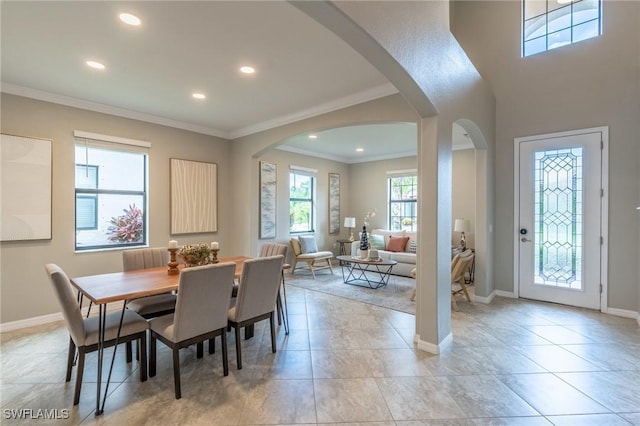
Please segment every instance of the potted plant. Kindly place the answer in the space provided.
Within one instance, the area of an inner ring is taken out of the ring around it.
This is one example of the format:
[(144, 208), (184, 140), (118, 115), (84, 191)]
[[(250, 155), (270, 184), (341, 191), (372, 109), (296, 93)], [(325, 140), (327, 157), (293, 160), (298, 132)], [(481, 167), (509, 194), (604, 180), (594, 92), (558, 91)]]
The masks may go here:
[(108, 240), (111, 242), (120, 243), (132, 243), (141, 242), (143, 237), (143, 217), (142, 210), (134, 205), (129, 205), (128, 209), (123, 209), (124, 214), (120, 216), (111, 218), (109, 227), (107, 229)]

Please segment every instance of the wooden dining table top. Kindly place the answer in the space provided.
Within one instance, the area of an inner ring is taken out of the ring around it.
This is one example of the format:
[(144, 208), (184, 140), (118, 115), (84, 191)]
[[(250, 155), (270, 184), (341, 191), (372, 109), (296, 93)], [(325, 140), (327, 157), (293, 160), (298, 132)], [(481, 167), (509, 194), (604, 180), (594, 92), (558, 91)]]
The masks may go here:
[[(76, 277), (70, 280), (72, 285), (87, 298), (96, 304), (103, 304), (165, 293), (178, 289), (180, 275), (169, 275), (166, 266), (161, 267), (122, 272), (118, 272)], [(244, 262), (251, 258), (243, 256), (220, 258), (218, 263), (235, 263), (235, 278), (241, 277)]]

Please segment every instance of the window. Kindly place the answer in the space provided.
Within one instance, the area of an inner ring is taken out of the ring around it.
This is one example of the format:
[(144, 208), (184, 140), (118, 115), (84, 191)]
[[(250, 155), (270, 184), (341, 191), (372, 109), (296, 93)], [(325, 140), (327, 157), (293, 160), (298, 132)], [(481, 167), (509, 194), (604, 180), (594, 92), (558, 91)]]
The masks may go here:
[(525, 57), (598, 36), (602, 34), (601, 22), (602, 0), (523, 0), (522, 51), (522, 56)]
[(388, 192), (389, 196), (389, 229), (394, 230), (417, 231), (417, 175), (411, 175), (409, 176), (397, 176), (388, 178), (389, 188)]
[(314, 209), (315, 187), (315, 178), (309, 175), (296, 172), (290, 172), (290, 233), (301, 233), (314, 232)]
[(125, 144), (83, 140), (78, 139), (75, 148), (75, 223), (76, 233), (75, 250), (83, 250), (147, 245), (146, 211), (147, 199), (147, 151), (134, 146), (130, 147)]

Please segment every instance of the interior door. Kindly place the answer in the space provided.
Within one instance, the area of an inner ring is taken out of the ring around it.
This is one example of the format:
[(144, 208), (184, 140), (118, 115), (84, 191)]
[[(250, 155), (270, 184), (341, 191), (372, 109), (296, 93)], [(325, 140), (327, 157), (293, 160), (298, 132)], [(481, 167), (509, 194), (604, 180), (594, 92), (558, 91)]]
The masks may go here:
[(601, 309), (601, 240), (602, 166), (602, 132), (597, 131), (590, 133), (563, 134), (517, 139), (516, 144), (519, 151), (519, 208), (517, 214), (518, 285), (520, 297), (595, 309)]

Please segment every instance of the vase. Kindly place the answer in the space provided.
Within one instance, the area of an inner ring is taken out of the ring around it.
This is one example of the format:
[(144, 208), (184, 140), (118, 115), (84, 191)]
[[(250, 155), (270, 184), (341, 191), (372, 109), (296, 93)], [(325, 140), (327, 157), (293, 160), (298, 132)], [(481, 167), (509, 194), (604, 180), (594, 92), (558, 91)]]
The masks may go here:
[(369, 255), (369, 250), (361, 250), (360, 253), (360, 258), (363, 259), (367, 259)]

